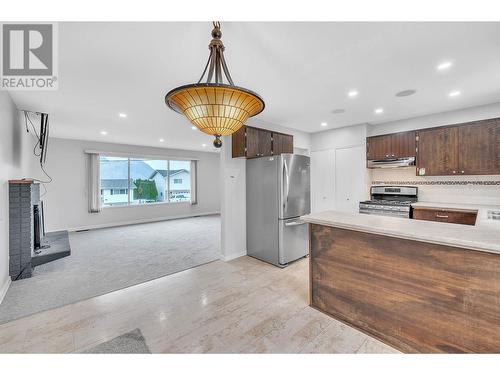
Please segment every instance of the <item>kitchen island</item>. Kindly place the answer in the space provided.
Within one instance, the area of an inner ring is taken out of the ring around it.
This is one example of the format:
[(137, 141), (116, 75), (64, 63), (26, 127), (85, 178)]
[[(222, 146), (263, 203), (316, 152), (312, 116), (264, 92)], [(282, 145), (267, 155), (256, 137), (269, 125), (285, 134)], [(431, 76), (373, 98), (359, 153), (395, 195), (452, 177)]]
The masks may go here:
[(310, 224), (310, 302), (311, 306), (367, 333), (404, 352), (417, 353), (461, 352), (500, 353), (500, 222), (479, 220), (475, 226), (423, 221), (399, 218), (328, 211), (301, 217)]

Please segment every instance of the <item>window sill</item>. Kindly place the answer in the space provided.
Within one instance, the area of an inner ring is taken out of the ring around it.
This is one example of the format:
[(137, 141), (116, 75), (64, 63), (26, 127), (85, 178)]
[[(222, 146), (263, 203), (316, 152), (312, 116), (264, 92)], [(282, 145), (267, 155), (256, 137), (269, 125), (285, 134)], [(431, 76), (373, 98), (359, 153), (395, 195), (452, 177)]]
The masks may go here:
[(155, 206), (162, 205), (176, 205), (183, 204), (192, 205), (190, 201), (185, 201), (183, 202), (159, 202), (144, 204), (136, 204), (126, 205), (106, 206), (102, 206), (102, 209), (111, 209), (124, 208), (145, 207)]

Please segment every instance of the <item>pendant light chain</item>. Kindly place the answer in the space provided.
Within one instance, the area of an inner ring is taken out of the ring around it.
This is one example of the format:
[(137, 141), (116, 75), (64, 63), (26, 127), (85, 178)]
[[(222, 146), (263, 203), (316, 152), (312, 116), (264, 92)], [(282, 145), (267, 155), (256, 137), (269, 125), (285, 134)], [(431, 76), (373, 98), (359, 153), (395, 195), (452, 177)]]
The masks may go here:
[(230, 86), (234, 86), (234, 83), (228, 69), (224, 56), (224, 52), (225, 48), (221, 40), (222, 33), (220, 29), (220, 22), (213, 22), (214, 29), (212, 31), (212, 40), (209, 45), (209, 51), (210, 49), (209, 57), (202, 74), (197, 83), (201, 83), (208, 69), (206, 83), (212, 83), (213, 78), (216, 84), (223, 84), (223, 73)]
[[(232, 134), (244, 125), (247, 119), (258, 114), (264, 110), (265, 104), (262, 98), (254, 92), (245, 88), (236, 86), (233, 81), (228, 69), (224, 54), (225, 47), (221, 40), (222, 34), (220, 27), (220, 22), (213, 22), (212, 37), (208, 47), (210, 52), (202, 74), (197, 83), (180, 86), (171, 90), (166, 94), (165, 99), (167, 106), (173, 110), (186, 116), (192, 124), (202, 132), (215, 136), (214, 147), (219, 148), (223, 145), (220, 137)], [(228, 83), (224, 83), (224, 78)]]

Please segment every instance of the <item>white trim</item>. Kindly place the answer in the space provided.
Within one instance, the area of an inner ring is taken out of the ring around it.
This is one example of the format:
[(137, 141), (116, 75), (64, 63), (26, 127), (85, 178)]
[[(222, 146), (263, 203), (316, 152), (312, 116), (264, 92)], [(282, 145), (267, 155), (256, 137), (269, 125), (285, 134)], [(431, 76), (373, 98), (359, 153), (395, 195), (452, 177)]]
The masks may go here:
[(8, 279), (4, 283), (0, 290), (0, 304), (2, 303), (5, 296), (6, 295), (11, 283), (11, 278), (9, 277), (6, 278)]
[(181, 204), (185, 204), (190, 205), (190, 201), (179, 201), (175, 202), (158, 202), (140, 203), (136, 203), (119, 205), (103, 206), (102, 208), (107, 210), (108, 209), (126, 208), (137, 207), (151, 206), (158, 205), (168, 205)]
[(94, 150), (88, 149), (90, 150), (84, 150), (84, 153), (89, 154), (98, 154), (104, 156), (109, 156), (129, 158), (133, 158), (156, 159), (174, 160), (185, 161), (195, 160), (197, 161), (201, 159), (193, 157), (185, 156), (187, 157), (172, 156), (168, 156), (168, 154), (136, 154), (128, 152), (117, 152), (101, 150)]
[(248, 255), (246, 251), (240, 251), (242, 252), (230, 254), (226, 256), (224, 256), (221, 252), (220, 256), (220, 260), (225, 261), (223, 262), (228, 262), (237, 258)]
[(220, 212), (207, 212), (203, 213), (194, 213), (183, 215), (162, 217), (146, 219), (142, 219), (129, 221), (110, 223), (106, 223), (86, 226), (81, 227), (53, 229), (51, 232), (59, 231), (63, 231), (65, 230), (71, 232), (84, 230), (88, 230), (105, 228), (122, 226), (138, 224), (149, 223), (170, 220), (202, 216), (216, 215), (220, 215)]

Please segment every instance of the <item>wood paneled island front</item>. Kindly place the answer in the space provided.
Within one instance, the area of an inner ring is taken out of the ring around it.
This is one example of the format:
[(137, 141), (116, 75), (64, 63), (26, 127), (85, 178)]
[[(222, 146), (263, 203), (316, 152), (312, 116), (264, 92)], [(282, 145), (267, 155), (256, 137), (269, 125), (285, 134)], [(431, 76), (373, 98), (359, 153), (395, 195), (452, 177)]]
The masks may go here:
[(303, 217), (310, 225), (310, 302), (311, 306), (367, 333), (404, 352), (415, 353), (500, 353), (500, 225), (496, 223), (471, 226), (367, 215), (342, 213), (331, 211)]

